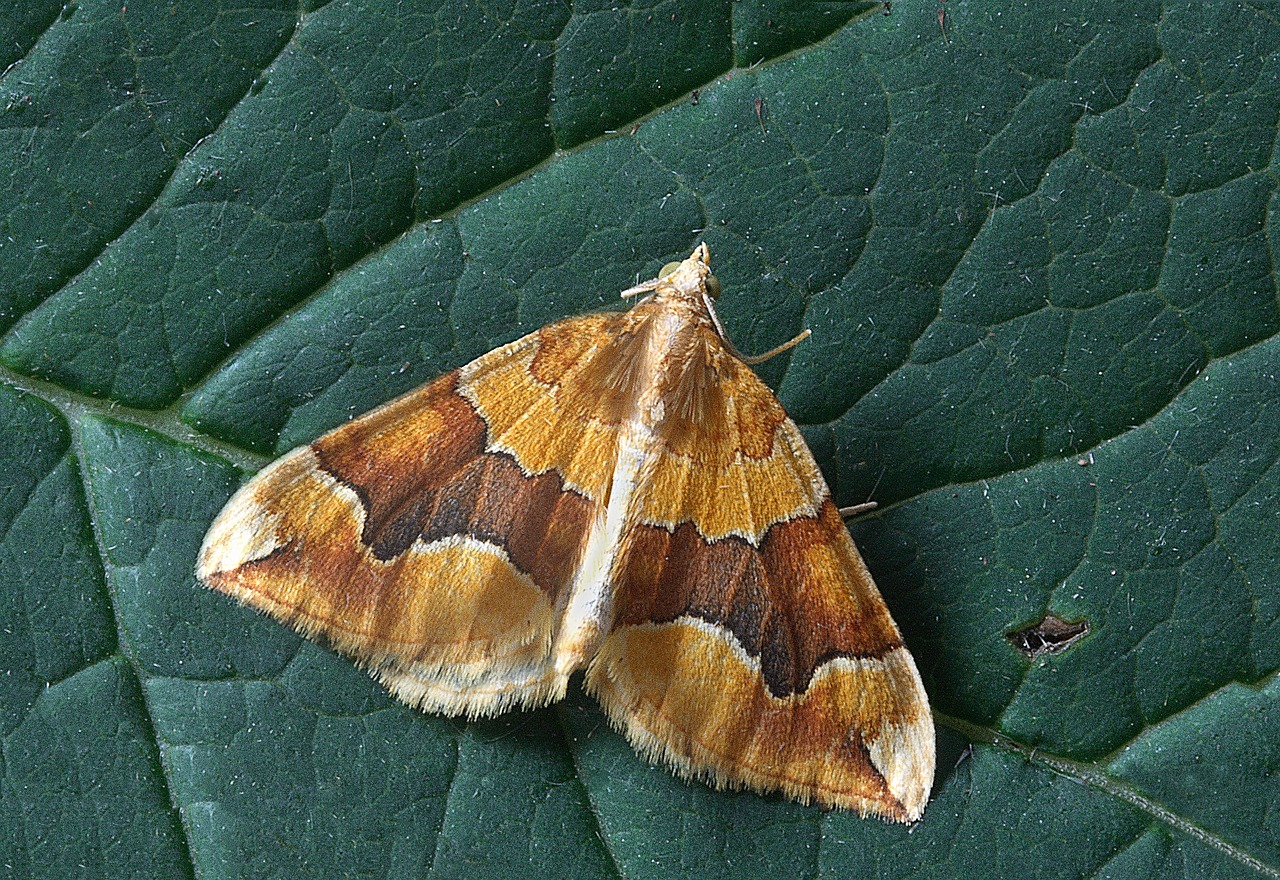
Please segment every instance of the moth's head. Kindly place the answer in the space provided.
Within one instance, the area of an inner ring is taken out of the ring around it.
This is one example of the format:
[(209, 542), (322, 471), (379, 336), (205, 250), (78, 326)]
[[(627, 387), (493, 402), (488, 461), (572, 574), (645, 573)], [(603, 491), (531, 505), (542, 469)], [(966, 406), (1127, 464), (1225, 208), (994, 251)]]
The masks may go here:
[(660, 271), (657, 281), (657, 289), (672, 288), (681, 294), (700, 301), (703, 291), (713, 299), (718, 298), (721, 289), (719, 280), (709, 271), (709, 250), (705, 242), (699, 244), (690, 257), (682, 261), (667, 263)]
[(653, 293), (660, 299), (682, 298), (699, 304), (703, 304), (703, 293), (713, 299), (718, 297), (721, 289), (720, 282), (709, 270), (709, 251), (706, 243), (701, 243), (686, 260), (665, 264), (657, 277), (622, 291), (621, 296), (627, 298), (646, 293)]

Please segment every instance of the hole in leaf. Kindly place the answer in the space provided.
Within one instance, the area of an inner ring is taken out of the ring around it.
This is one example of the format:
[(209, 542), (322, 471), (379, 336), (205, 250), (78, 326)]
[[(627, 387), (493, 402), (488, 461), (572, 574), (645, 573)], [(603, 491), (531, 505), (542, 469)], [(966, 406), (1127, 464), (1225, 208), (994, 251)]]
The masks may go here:
[(1045, 615), (1038, 623), (1020, 630), (1007, 633), (1006, 637), (1015, 648), (1026, 657), (1033, 660), (1046, 655), (1055, 655), (1063, 652), (1090, 632), (1088, 621), (1068, 622), (1050, 613)]

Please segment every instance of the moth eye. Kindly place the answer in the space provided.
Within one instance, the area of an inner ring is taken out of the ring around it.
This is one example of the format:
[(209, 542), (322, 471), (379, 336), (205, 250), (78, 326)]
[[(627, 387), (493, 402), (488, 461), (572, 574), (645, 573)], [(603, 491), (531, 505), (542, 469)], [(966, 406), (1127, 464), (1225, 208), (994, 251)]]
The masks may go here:
[(658, 278), (665, 278), (674, 273), (682, 263), (679, 261), (673, 261), (664, 265), (658, 274)]
[(721, 292), (721, 284), (716, 276), (708, 274), (705, 279), (705, 283), (707, 294), (713, 299), (717, 299)]

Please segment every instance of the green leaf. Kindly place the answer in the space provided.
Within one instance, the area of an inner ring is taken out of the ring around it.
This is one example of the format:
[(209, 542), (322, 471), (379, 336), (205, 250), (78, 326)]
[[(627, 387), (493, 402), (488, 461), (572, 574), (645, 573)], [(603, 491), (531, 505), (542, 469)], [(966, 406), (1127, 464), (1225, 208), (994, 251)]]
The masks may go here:
[[(889, 11), (868, 2), (471, 3), (467, 4), (83, 1), (0, 9), (0, 148), (0, 419), (0, 875), (21, 878), (507, 877), (1280, 877), (1280, 370), (1276, 146), (1280, 113), (1280, 8), (1274, 4), (1126, 3), (1075, 9), (897, 0)], [(616, 294), (707, 240), (729, 333), (743, 351), (765, 350), (810, 327), (808, 342), (759, 368), (804, 430), (841, 503), (880, 502), (852, 528), (923, 672), (939, 726), (940, 768), (925, 818), (912, 829), (685, 782), (639, 758), (578, 689), (560, 706), (471, 724), (401, 707), (351, 663), (196, 585), (191, 568), (207, 525), (248, 471), (358, 413), (557, 317), (618, 306)], [(1051, 615), (1089, 628), (1061, 652), (1024, 656), (1007, 637)]]

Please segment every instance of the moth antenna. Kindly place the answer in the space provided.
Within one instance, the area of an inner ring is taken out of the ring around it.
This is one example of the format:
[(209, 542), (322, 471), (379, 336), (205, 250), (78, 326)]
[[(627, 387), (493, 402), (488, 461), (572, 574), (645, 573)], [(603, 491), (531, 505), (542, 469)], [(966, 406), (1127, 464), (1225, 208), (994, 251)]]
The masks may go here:
[(752, 365), (764, 362), (788, 350), (803, 341), (811, 335), (811, 330), (807, 328), (790, 340), (759, 355), (749, 356), (738, 350), (727, 334), (718, 316), (713, 301), (705, 291), (702, 295), (705, 305), (718, 335), (732, 354), (737, 358), (747, 364)]
[(838, 512), (842, 518), (850, 518), (869, 511), (873, 510), (878, 507), (877, 502), (869, 501), (860, 504), (839, 508)]
[(622, 291), (620, 295), (621, 299), (626, 299), (656, 290), (660, 279), (655, 278)]

